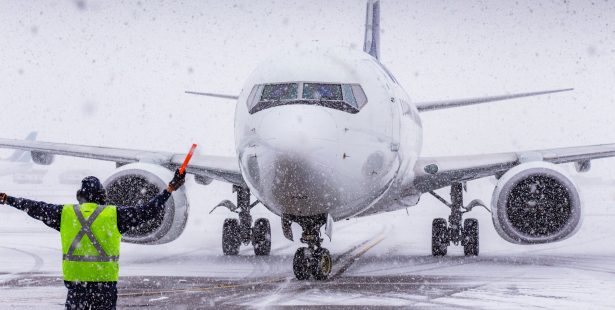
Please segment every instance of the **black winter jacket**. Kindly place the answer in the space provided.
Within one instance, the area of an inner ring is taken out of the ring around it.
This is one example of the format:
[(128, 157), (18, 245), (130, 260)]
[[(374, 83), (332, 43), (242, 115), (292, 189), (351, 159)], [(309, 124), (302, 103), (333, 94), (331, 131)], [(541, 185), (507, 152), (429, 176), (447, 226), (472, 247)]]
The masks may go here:
[[(117, 223), (119, 231), (122, 234), (147, 222), (155, 219), (163, 215), (162, 211), (165, 203), (172, 194), (165, 190), (150, 200), (147, 204), (138, 206), (117, 206)], [(55, 230), (60, 231), (60, 224), (63, 205), (48, 204), (48, 203), (30, 200), (22, 198), (17, 198), (8, 196), (5, 203), (25, 212), (32, 217), (41, 221)]]

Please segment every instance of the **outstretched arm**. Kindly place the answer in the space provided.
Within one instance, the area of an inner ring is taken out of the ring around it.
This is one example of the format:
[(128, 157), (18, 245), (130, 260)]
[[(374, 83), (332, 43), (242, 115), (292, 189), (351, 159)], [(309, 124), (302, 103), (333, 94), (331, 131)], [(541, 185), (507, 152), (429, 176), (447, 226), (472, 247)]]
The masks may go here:
[(171, 195), (171, 194), (166, 188), (164, 191), (153, 198), (146, 204), (137, 206), (117, 206), (117, 219), (118, 229), (121, 234), (123, 234), (132, 229), (137, 228), (164, 215), (162, 211), (166, 202)]
[(117, 206), (118, 228), (119, 232), (123, 234), (132, 229), (137, 229), (145, 224), (160, 218), (165, 215), (163, 213), (164, 205), (171, 195), (172, 192), (180, 188), (185, 183), (185, 173), (181, 174), (176, 170), (173, 180), (169, 183), (168, 187), (155, 197), (150, 200), (147, 204), (138, 206)]
[(61, 205), (50, 204), (43, 202), (35, 201), (22, 198), (18, 198), (9, 196), (4, 193), (0, 193), (0, 203), (9, 205), (25, 212), (30, 216), (41, 221), (48, 226), (60, 232), (60, 223), (62, 210), (63, 206)]

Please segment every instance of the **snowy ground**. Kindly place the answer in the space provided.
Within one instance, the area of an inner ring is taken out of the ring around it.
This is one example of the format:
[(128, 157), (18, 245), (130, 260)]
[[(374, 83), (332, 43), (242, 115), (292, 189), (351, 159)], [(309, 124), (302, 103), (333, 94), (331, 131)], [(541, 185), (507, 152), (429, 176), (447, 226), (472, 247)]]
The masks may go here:
[[(186, 231), (179, 239), (166, 245), (150, 246), (123, 244), (122, 249), (119, 305), (123, 308), (133, 307), (164, 308), (188, 308), (218, 306), (248, 306), (260, 308), (289, 305), (323, 305), (410, 306), (430, 308), (506, 308), (545, 309), (578, 308), (606, 309), (615, 306), (615, 245), (612, 241), (615, 217), (615, 182), (603, 179), (578, 177), (586, 201), (583, 227), (576, 235), (562, 242), (537, 246), (517, 246), (503, 241), (493, 229), (490, 216), (485, 210), (472, 211), (481, 224), (481, 256), (474, 258), (464, 258), (460, 248), (451, 248), (448, 257), (434, 258), (430, 256), (430, 225), (432, 218), (446, 215), (446, 209), (426, 195), (421, 204), (413, 209), (336, 223), (332, 242), (326, 242), (336, 261), (333, 279), (325, 282), (299, 282), (292, 275), (292, 256), (299, 243), (285, 240), (281, 235), (279, 219), (260, 206), (253, 215), (271, 218), (273, 233), (273, 248), (271, 257), (254, 257), (250, 247), (243, 247), (239, 257), (223, 257), (220, 250), (222, 221), (229, 214), (221, 209), (209, 215), (210, 208), (223, 198), (231, 198), (229, 185), (217, 183), (205, 188), (188, 181), (192, 211)], [(66, 293), (61, 280), (59, 234), (11, 208), (0, 208), (0, 302), (4, 307), (45, 309), (61, 307)], [(40, 185), (13, 184), (9, 176), (1, 179), (3, 189), (9, 193), (54, 202), (72, 201), (76, 185), (57, 185), (54, 172), (50, 171)], [(493, 186), (490, 179), (470, 184), (468, 198), (480, 198), (487, 201)]]

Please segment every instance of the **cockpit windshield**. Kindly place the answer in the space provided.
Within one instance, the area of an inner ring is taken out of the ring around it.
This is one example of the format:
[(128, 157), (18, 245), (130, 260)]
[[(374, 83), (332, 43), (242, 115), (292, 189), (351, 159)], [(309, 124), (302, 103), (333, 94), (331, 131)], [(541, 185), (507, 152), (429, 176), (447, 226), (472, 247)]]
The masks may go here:
[(298, 83), (286, 83), (284, 84), (270, 84), (264, 85), (260, 101), (280, 100), (284, 100), (295, 99), (297, 98)]
[(358, 113), (363, 106), (367, 103), (367, 97), (359, 84), (344, 84), (309, 82), (288, 82), (290, 83), (266, 84), (255, 85), (248, 98), (248, 103), (249, 113), (252, 114), (262, 110), (277, 106), (296, 104), (315, 105), (338, 110), (350, 113)]
[(306, 99), (329, 100), (343, 100), (342, 92), (342, 88), (340, 84), (325, 84), (307, 83), (303, 83), (303, 94), (302, 98)]

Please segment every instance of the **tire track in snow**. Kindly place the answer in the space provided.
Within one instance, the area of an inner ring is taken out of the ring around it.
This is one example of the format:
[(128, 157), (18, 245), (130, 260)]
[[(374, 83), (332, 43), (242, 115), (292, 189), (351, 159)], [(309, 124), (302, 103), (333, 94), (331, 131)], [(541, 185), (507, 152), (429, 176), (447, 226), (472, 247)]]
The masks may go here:
[(9, 273), (4, 274), (0, 276), (0, 283), (4, 283), (22, 278), (26, 276), (36, 272), (40, 270), (43, 265), (44, 261), (41, 256), (40, 256), (35, 253), (16, 248), (4, 246), (0, 246), (0, 248), (11, 250), (16, 252), (24, 254), (32, 258), (34, 262), (34, 264), (31, 268), (26, 271)]
[[(217, 290), (227, 290), (247, 288), (255, 289), (255, 287), (278, 284), (276, 288), (272, 291), (261, 292), (268, 295), (284, 293), (289, 289), (292, 296), (300, 294), (302, 291), (295, 291), (313, 283), (322, 282), (320, 281), (299, 281), (294, 279), (294, 275), (289, 276), (268, 278), (254, 281), (242, 281), (235, 283), (222, 283), (202, 287), (198, 286), (186, 288), (153, 290), (123, 293), (117, 295), (121, 297), (131, 297), (136, 298), (150, 296), (161, 296), (165, 294), (199, 293), (216, 291)], [(334, 265), (340, 264), (342, 266), (336, 271), (332, 272), (333, 276), (329, 281), (339, 278), (359, 257), (378, 244), (386, 237), (386, 232), (390, 230), (390, 225), (385, 227), (374, 236), (352, 247), (348, 250), (338, 255), (334, 259)], [(239, 295), (239, 299), (244, 295)], [(229, 302), (228, 298), (225, 302)]]

